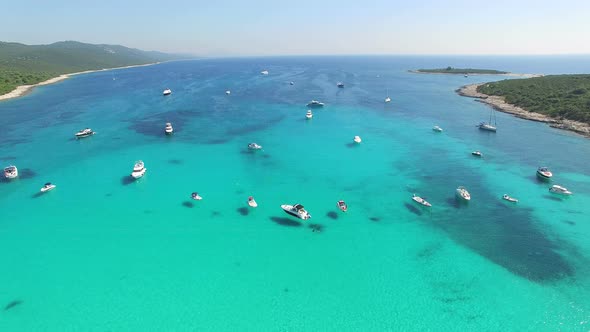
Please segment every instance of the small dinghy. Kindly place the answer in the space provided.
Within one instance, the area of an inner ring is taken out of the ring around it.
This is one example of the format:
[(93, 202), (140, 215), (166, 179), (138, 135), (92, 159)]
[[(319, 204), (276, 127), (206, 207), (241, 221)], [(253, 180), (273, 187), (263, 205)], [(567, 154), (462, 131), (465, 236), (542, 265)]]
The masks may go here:
[(225, 91), (226, 95), (230, 95), (231, 93), (231, 91), (229, 90), (227, 90)]
[(512, 197), (506, 194), (505, 193), (502, 197), (503, 199), (508, 201), (511, 202), (515, 203), (518, 202), (518, 199)]
[(251, 150), (258, 150), (262, 149), (262, 146), (254, 142), (248, 144), (248, 148)]
[(472, 154), (473, 155), (477, 157), (482, 157), (482, 153), (478, 150), (477, 151), (473, 151)]
[(248, 199), (248, 205), (251, 207), (256, 208), (258, 205), (256, 201), (254, 200), (253, 196), (249, 196)]
[(353, 141), (358, 144), (360, 144), (362, 141), (360, 137), (361, 136), (354, 136)]
[(415, 194), (413, 194), (412, 200), (422, 205), (427, 207), (431, 207), (432, 205), (423, 198), (418, 196)]
[(440, 126), (436, 125), (432, 128), (433, 131), (438, 132), (442, 132), (443, 130)]
[(192, 199), (195, 200), (202, 200), (202, 198), (197, 192), (193, 192), (191, 195)]
[(57, 186), (53, 184), (48, 182), (40, 189), (40, 192), (44, 193), (52, 190)]
[(340, 200), (337, 202), (337, 206), (342, 212), (346, 212), (348, 207), (347, 208), (347, 204), (342, 200)]

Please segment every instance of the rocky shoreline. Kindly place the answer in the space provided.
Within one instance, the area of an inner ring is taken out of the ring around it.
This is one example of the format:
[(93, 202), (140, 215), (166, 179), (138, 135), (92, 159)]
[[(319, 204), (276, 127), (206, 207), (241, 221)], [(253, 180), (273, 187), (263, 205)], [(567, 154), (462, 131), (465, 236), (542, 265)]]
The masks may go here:
[(523, 119), (547, 123), (552, 127), (555, 128), (571, 131), (584, 136), (590, 139), (590, 125), (582, 122), (564, 119), (558, 119), (534, 112), (530, 112), (524, 109), (506, 102), (503, 96), (492, 96), (477, 92), (477, 88), (485, 83), (477, 83), (463, 86), (455, 91), (459, 94), (459, 95), (476, 99), (476, 101), (486, 104), (501, 112), (508, 113)]

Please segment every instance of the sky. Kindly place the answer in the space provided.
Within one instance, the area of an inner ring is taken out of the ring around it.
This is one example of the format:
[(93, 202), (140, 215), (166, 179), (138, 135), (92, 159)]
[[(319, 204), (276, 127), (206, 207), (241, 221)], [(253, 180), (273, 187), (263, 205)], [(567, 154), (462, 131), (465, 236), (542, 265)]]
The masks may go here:
[(432, 0), (369, 0), (361, 1), (339, 0), (282, 0), (225, 0), (221, 1), (183, 0), (166, 1), (108, 0), (89, 1), (53, 0), (20, 0), (4, 2), (0, 16), (0, 40), (30, 44), (49, 44), (57, 41), (70, 40), (99, 44), (117, 44), (140, 49), (208, 56), (232, 56), (365, 54), (476, 55), (569, 54), (590, 54), (590, 0), (534, 1), (529, 0), (495, 1), (457, 0), (440, 1)]

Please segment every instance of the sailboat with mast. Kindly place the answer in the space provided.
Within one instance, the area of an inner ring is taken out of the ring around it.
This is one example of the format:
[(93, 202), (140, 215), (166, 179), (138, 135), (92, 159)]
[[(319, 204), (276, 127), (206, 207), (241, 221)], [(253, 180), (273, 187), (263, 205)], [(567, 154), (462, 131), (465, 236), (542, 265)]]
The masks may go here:
[(496, 120), (495, 109), (491, 108), (489, 120), (486, 124), (486, 122), (482, 122), (476, 126), (481, 130), (489, 131), (494, 132), (496, 132)]
[(389, 98), (389, 93), (387, 88), (386, 98), (385, 99), (385, 103), (389, 103), (391, 100), (390, 96)]

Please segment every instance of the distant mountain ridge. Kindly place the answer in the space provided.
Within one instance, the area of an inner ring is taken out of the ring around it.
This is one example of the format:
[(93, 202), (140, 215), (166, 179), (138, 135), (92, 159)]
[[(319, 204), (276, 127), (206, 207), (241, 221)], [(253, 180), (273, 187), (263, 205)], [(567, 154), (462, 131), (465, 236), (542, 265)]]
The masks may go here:
[(97, 44), (90, 44), (74, 41), (65, 41), (44, 45), (28, 45), (12, 42), (0, 42), (0, 95), (10, 91), (20, 85), (35, 84), (53, 77), (68, 73), (143, 64), (186, 58), (180, 55), (170, 54), (153, 51), (145, 51), (126, 47), (119, 45)]

